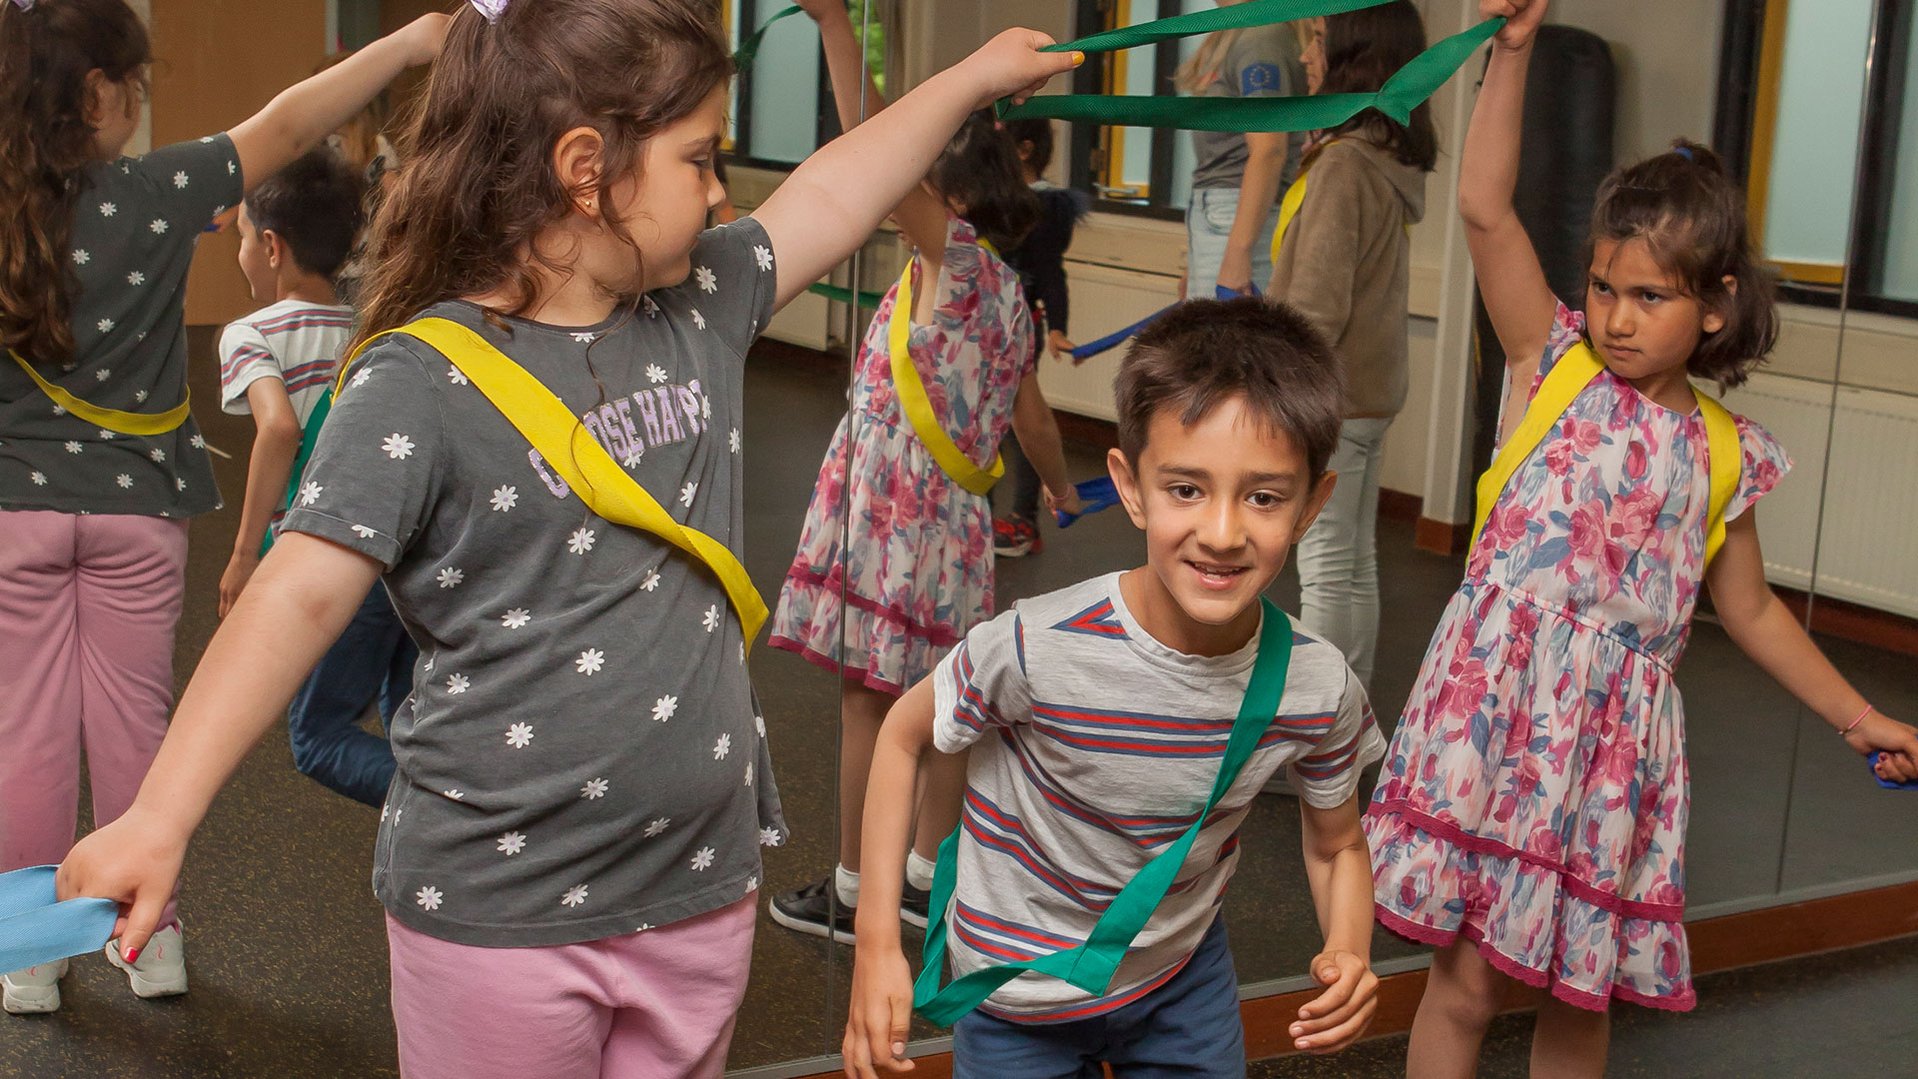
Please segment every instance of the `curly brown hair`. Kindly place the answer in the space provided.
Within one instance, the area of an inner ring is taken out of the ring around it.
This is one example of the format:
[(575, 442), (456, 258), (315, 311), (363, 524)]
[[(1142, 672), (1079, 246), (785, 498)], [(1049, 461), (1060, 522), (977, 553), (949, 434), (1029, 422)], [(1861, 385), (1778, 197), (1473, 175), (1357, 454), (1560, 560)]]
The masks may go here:
[(1778, 334), (1774, 278), (1754, 254), (1745, 215), (1745, 196), (1727, 174), (1718, 156), (1706, 147), (1679, 138), (1670, 151), (1618, 169), (1602, 183), (1597, 193), (1585, 258), (1598, 241), (1644, 240), (1658, 264), (1679, 279), (1686, 293), (1726, 319), (1723, 329), (1706, 335), (1686, 366), (1689, 374), (1728, 389), (1740, 385), (1772, 349)]
[(75, 346), (70, 320), (74, 287), (66, 258), (83, 169), (94, 160), (96, 129), (87, 122), (88, 114), (95, 105), (87, 76), (97, 69), (108, 82), (136, 86), (143, 94), (151, 50), (146, 28), (123, 0), (58, 0), (23, 9), (13, 3), (0, 4), (0, 163), (0, 221), (6, 221), (5, 241), (0, 241), (0, 344), (47, 368), (68, 362)]
[[(606, 190), (638, 169), (648, 138), (694, 111), (733, 71), (713, 6), (693, 0), (514, 0), (494, 24), (465, 4), (454, 17), (442, 52), (401, 136), (402, 165), (374, 220), (357, 344), (442, 300), (508, 287), (518, 302), (507, 314), (522, 314), (538, 300), (538, 265), (558, 274), (567, 268), (535, 250), (532, 240), (571, 213), (576, 197), (589, 194), (598, 199), (609, 228), (638, 251), (624, 221), (617, 219)], [(596, 190), (575, 190), (562, 182), (552, 166), (551, 153), (564, 132), (590, 126), (605, 139)]]

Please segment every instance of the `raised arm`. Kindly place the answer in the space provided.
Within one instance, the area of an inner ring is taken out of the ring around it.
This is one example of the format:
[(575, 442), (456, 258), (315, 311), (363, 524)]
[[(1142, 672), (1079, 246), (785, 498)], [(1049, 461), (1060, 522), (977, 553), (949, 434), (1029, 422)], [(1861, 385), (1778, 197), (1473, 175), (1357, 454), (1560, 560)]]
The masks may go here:
[[(772, 239), (778, 258), (777, 305), (783, 306), (856, 250), (872, 232), (919, 184), (968, 113), (1010, 93), (1022, 101), (1052, 77), (1083, 61), (1081, 53), (1039, 53), (1053, 39), (1032, 29), (1006, 30), (962, 62), (936, 75), (887, 108), (817, 151), (795, 170), (753, 214)], [(938, 242), (943, 243), (943, 209)]]
[(432, 62), (440, 53), (450, 16), (431, 13), (354, 53), (351, 57), (279, 93), (267, 106), (229, 131), (240, 161), (244, 186), (248, 193), (365, 108), (396, 76), (409, 67)]
[[(1535, 36), (1546, 9), (1546, 0), (1480, 0), (1480, 15), (1509, 17), (1509, 23), (1498, 33), (1466, 137), (1461, 164), (1458, 201), (1479, 290), (1507, 360), (1514, 394), (1526, 394), (1550, 333), (1556, 303), (1532, 243), (1518, 217), (1513, 202), (1518, 174), (1526, 80)], [(1524, 409), (1507, 409), (1512, 423)]]
[[(842, 0), (802, 0), (800, 6), (818, 22), (842, 132), (849, 132), (884, 109), (889, 104), (865, 68), (863, 50), (854, 34), (849, 13)], [(928, 273), (934, 273), (942, 259), (946, 236), (946, 208), (922, 183), (911, 187), (890, 215), (911, 245), (919, 249), (933, 268)]]

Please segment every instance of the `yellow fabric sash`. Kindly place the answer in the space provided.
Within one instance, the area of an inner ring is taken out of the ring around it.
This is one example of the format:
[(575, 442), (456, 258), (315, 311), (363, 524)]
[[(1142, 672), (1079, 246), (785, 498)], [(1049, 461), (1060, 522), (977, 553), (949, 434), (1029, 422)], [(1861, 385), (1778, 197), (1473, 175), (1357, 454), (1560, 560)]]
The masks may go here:
[[(1003, 458), (996, 455), (991, 468), (981, 469), (959, 448), (940, 423), (909, 352), (910, 325), (913, 308), (912, 274), (916, 256), (908, 259), (900, 280), (889, 330), (891, 376), (902, 413), (943, 472), (961, 487), (976, 495), (986, 495), (1004, 474)], [(987, 250), (993, 249), (982, 241)]]
[[(1492, 508), (1516, 471), (1561, 418), (1577, 395), (1605, 368), (1590, 346), (1581, 342), (1566, 353), (1546, 377), (1510, 439), (1502, 447), (1477, 485), (1476, 519), (1473, 530), (1474, 551), (1483, 533)], [(1740, 482), (1743, 454), (1734, 417), (1720, 403), (1704, 395), (1694, 393), (1707, 431), (1710, 489), (1705, 559), (1708, 567), (1725, 539), (1725, 511)]]
[(8, 354), (44, 394), (70, 414), (105, 430), (132, 436), (152, 436), (178, 429), (190, 416), (190, 390), (179, 405), (162, 413), (136, 413), (94, 406), (44, 378), (25, 360), (10, 349)]
[(1278, 223), (1271, 241), (1271, 258), (1274, 264), (1278, 263), (1283, 239), (1290, 225), (1297, 215), (1303, 203), (1306, 194), (1308, 169), (1302, 169), (1293, 183), (1288, 189), (1280, 204)]
[(373, 341), (390, 334), (407, 334), (426, 342), (453, 363), (513, 425), (593, 512), (612, 522), (657, 535), (708, 567), (719, 579), (739, 617), (748, 649), (766, 621), (769, 610), (740, 561), (725, 544), (696, 529), (678, 523), (590, 434), (569, 408), (537, 379), (471, 329), (444, 318), (424, 318), (372, 337), (341, 365), (341, 374)]

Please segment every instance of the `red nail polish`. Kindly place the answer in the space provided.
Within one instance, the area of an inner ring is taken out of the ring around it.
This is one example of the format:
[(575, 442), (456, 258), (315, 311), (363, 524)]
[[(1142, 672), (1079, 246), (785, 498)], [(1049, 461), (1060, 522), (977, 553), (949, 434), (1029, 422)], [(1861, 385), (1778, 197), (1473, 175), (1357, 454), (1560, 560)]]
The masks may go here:
[(135, 949), (124, 952), (124, 960), (129, 963), (136, 963), (139, 952)]

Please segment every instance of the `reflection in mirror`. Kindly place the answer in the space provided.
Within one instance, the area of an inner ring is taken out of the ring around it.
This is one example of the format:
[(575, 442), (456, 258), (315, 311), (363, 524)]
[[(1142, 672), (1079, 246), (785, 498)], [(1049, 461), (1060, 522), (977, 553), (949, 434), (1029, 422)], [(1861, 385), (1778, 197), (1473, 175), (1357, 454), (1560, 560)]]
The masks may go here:
[[(1818, 458), (1800, 466), (1821, 488), (1801, 527), (1816, 540), (1799, 588), (1807, 618), (1827, 656), (1877, 713), (1909, 722), (1918, 714), (1918, 682), (1910, 677), (1911, 656), (1918, 655), (1918, 553), (1910, 524), (1918, 515), (1918, 488), (1909, 482), (1880, 483), (1876, 478), (1918, 474), (1918, 380), (1911, 377), (1910, 348), (1918, 333), (1918, 249), (1911, 242), (1918, 218), (1918, 84), (1918, 23), (1907, 5), (1850, 3), (1823, 33), (1844, 32), (1846, 50), (1867, 53), (1872, 62), (1842, 83), (1856, 95), (1841, 117), (1821, 116), (1829, 139), (1849, 138), (1855, 147), (1844, 159), (1854, 163), (1848, 249), (1836, 264), (1837, 310), (1822, 323), (1837, 352), (1833, 363), (1805, 383), (1804, 426), (1823, 429)], [(1918, 808), (1908, 793), (1883, 790), (1832, 728), (1850, 723), (1851, 714), (1819, 715), (1803, 710), (1798, 723), (1799, 748), (1779, 887), (1788, 896), (1843, 894), (1880, 887), (1879, 902), (1909, 907), (1918, 868), (1918, 848), (1909, 842)], [(1800, 42), (1796, 25), (1787, 28), (1786, 63)]]

